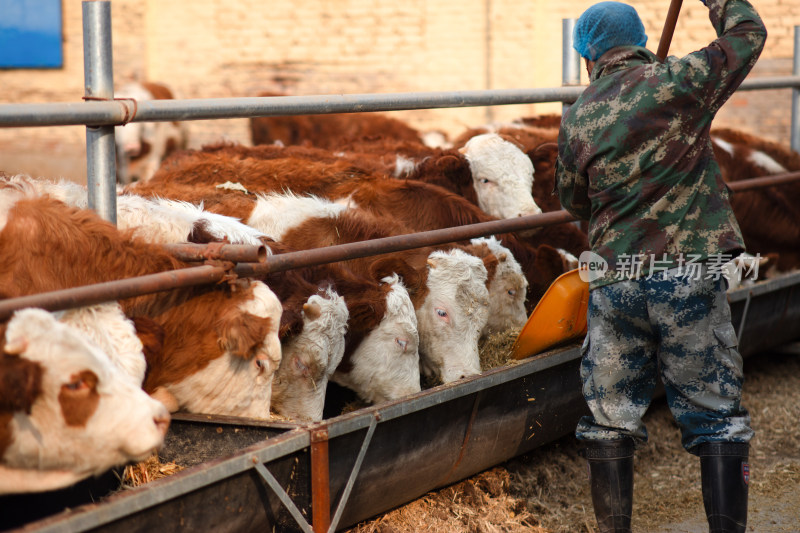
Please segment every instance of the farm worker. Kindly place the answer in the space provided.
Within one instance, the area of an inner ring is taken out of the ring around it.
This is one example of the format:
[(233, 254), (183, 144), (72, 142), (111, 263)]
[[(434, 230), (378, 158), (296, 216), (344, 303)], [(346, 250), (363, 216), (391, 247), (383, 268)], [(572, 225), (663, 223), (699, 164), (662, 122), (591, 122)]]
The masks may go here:
[(618, 2), (600, 2), (582, 13), (574, 28), (574, 46), (585, 61), (591, 84), (562, 117), (556, 175), (560, 202), (571, 214), (588, 221), (592, 263), (602, 258), (608, 268), (583, 272), (590, 282), (588, 333), (582, 347), (581, 376), (584, 396), (591, 414), (580, 419), (575, 435), (585, 445), (594, 510), (601, 532), (630, 531), (633, 493), (633, 450), (648, 439), (643, 419), (660, 375), (669, 407), (681, 430), (683, 447), (700, 458), (703, 500), (711, 531), (745, 531), (749, 474), (748, 451), (753, 432), (747, 410), (740, 403), (744, 368), (726, 297), (726, 281), (713, 266), (740, 254), (745, 247), (708, 137), (713, 117), (753, 67), (766, 41), (766, 28), (752, 5), (745, 0), (706, 0), (710, 20), (718, 36), (710, 45), (683, 58), (668, 57), (664, 62), (647, 49), (644, 27), (634, 7)]

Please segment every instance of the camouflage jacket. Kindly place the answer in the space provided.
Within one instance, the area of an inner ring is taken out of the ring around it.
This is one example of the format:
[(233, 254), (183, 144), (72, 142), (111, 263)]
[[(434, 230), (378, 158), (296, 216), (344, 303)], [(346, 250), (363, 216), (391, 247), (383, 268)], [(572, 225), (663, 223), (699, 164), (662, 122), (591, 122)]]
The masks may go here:
[(556, 173), (557, 187), (561, 203), (572, 215), (589, 220), (589, 240), (592, 250), (608, 263), (608, 271), (590, 284), (593, 288), (679, 266), (683, 260), (703, 261), (714, 255), (736, 255), (744, 249), (742, 235), (730, 205), (728, 193), (712, 151), (709, 133), (713, 117), (753, 67), (766, 41), (766, 28), (754, 8), (746, 0), (708, 0), (710, 19), (719, 37), (708, 46), (683, 58), (670, 56), (665, 63), (644, 47), (626, 46), (612, 48), (596, 61), (588, 87), (562, 117)]

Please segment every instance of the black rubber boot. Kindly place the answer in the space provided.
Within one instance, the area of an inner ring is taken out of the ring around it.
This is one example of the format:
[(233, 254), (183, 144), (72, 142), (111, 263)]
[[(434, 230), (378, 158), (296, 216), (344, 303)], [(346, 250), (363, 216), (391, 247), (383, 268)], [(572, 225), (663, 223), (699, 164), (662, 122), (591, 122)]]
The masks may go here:
[(745, 532), (747, 520), (749, 469), (748, 457), (749, 453), (749, 443), (705, 443), (698, 446), (697, 451), (700, 457), (703, 500), (709, 526), (710, 533)]
[(634, 441), (629, 438), (610, 441), (587, 441), (585, 452), (589, 465), (592, 502), (600, 533), (630, 533), (633, 497), (633, 470)]

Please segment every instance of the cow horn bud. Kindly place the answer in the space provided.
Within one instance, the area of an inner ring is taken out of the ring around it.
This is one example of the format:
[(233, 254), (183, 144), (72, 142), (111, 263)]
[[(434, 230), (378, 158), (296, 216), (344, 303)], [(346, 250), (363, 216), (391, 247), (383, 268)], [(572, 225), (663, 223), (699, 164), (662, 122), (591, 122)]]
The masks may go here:
[(310, 303), (308, 302), (303, 304), (303, 311), (306, 317), (310, 319), (310, 320), (314, 320), (320, 317), (321, 313), (321, 308), (319, 304), (315, 303)]

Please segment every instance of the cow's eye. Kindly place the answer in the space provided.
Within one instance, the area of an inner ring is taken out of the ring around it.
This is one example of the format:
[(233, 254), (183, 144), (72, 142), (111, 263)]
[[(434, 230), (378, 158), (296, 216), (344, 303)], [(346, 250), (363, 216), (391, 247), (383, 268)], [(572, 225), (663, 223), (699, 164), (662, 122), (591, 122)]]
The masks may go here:
[(516, 290), (512, 289), (509, 289), (508, 292), (509, 295), (513, 297), (516, 293)]
[(448, 314), (446, 310), (439, 308), (438, 309), (437, 307), (436, 312), (438, 316), (443, 318), (447, 318)]
[(78, 391), (83, 390), (88, 388), (89, 386), (87, 382), (81, 378), (82, 379), (77, 379), (64, 385), (63, 387), (68, 390), (73, 391)]
[(404, 339), (398, 338), (396, 338), (395, 341), (400, 347), (405, 353), (407, 347), (408, 341)]
[(487, 178), (483, 178), (479, 181), (483, 184), (487, 184), (490, 183), (490, 180)]

